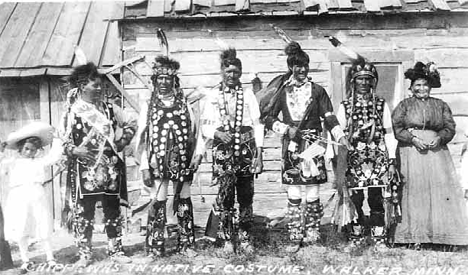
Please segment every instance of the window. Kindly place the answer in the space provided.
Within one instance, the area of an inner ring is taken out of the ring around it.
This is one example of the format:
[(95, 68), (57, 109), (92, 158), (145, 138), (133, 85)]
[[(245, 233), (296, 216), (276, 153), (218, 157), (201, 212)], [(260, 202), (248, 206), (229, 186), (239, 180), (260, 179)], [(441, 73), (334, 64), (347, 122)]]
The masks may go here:
[(0, 98), (2, 99), (0, 102), (0, 121), (6, 121), (10, 122), (21, 121), (31, 121), (40, 119), (40, 101), (39, 86), (37, 82), (28, 83), (27, 81), (5, 81), (0, 84)]
[[(404, 70), (412, 66), (414, 62), (414, 56), (413, 52), (407, 51), (368, 51), (359, 53), (376, 66), (379, 78), (376, 90), (376, 95), (384, 98), (388, 104), (391, 110), (407, 95), (404, 78)], [(332, 101), (334, 105), (336, 111), (340, 103), (346, 98), (346, 74), (351, 65), (348, 58), (335, 49), (329, 52), (329, 58), (331, 62), (331, 67), (330, 88)]]

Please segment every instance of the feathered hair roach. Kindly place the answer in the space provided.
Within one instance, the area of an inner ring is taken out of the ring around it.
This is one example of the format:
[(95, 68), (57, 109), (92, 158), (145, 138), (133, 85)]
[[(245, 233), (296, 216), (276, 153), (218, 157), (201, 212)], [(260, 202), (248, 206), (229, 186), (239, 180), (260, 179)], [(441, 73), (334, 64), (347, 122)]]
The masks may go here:
[(96, 78), (102, 77), (101, 76), (98, 71), (97, 67), (93, 62), (89, 62), (89, 63), (75, 67), (72, 72), (70, 76), (67, 78), (70, 88), (78, 88), (82, 84), (86, 84), (90, 79), (93, 80), (98, 79)]
[(233, 65), (237, 67), (241, 70), (242, 70), (242, 63), (238, 57), (237, 59), (237, 53), (235, 48), (229, 48), (227, 49), (222, 51), (220, 55), (221, 63), (221, 69), (223, 69), (228, 67), (231, 65)]
[(286, 47), (284, 51), (288, 57), (287, 58), (287, 63), (288, 67), (293, 67), (294, 65), (301, 66), (305, 66), (309, 64), (310, 60), (308, 54), (302, 50), (301, 46), (295, 41), (291, 41)]

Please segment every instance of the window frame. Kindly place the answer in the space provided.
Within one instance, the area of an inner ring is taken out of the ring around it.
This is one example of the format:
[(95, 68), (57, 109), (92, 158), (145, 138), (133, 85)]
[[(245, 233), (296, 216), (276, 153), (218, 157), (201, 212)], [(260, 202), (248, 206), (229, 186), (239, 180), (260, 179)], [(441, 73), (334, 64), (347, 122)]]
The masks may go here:
[[(393, 105), (394, 107), (403, 99), (408, 96), (407, 89), (407, 83), (404, 78), (404, 71), (409, 68), (414, 64), (414, 52), (409, 50), (374, 50), (372, 51), (368, 50), (366, 51), (359, 51), (359, 54), (366, 58), (369, 61), (375, 64), (390, 65), (398, 65), (398, 70), (397, 74), (399, 77), (399, 83), (400, 89), (395, 92), (393, 99)], [(338, 109), (339, 105), (345, 98), (346, 91), (345, 90), (345, 76), (346, 78), (345, 66), (351, 64), (351, 62), (348, 57), (335, 48), (329, 51), (330, 71), (330, 81), (329, 85), (330, 89), (330, 96), (333, 104), (334, 110)], [(379, 75), (379, 79), (386, 76)]]

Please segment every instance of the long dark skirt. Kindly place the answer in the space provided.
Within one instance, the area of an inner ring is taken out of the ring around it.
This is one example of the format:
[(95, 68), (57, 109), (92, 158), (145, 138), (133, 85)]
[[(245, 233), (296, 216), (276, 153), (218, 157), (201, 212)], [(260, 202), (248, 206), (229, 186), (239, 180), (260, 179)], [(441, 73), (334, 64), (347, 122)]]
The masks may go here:
[(421, 153), (414, 147), (399, 147), (400, 169), (404, 184), (402, 194), (402, 222), (396, 226), (395, 243), (429, 243), (455, 245), (468, 245), (468, 216), (462, 190), (457, 180), (455, 168), (447, 146)]

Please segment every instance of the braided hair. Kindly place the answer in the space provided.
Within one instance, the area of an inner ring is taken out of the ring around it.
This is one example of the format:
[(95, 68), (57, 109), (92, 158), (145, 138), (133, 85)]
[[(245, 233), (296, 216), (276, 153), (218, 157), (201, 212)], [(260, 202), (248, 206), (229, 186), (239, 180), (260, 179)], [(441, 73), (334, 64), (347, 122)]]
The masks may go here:
[(308, 54), (302, 50), (302, 49), (298, 42), (293, 41), (287, 45), (284, 51), (288, 57), (287, 58), (287, 64), (289, 68), (292, 68), (294, 65), (299, 66), (308, 66), (310, 61)]

